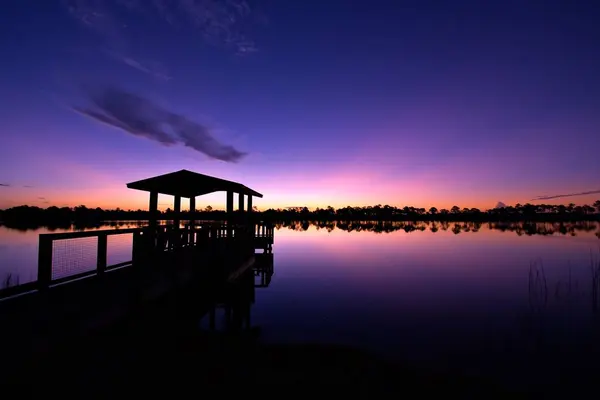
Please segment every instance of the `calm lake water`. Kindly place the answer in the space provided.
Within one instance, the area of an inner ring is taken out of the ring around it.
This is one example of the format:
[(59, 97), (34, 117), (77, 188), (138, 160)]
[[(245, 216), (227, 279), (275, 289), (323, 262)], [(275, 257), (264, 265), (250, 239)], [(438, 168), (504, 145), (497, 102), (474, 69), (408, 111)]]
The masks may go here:
[[(544, 353), (536, 353), (535, 362), (542, 364), (559, 349), (563, 354), (567, 344), (574, 358), (582, 352), (590, 353), (597, 334), (594, 308), (593, 265), (600, 257), (600, 228), (597, 223), (557, 224), (389, 223), (323, 223), (318, 226), (307, 223), (295, 223), (287, 226), (277, 225), (275, 232), (274, 257), (274, 273), (269, 287), (256, 290), (256, 301), (252, 308), (252, 325), (261, 327), (261, 339), (267, 342), (310, 342), (343, 344), (361, 348), (387, 358), (452, 365), (476, 371), (515, 363), (515, 358), (544, 346)], [(36, 278), (38, 235), (49, 229), (17, 230), (0, 226), (0, 275), (23, 283)], [(130, 236), (109, 242), (109, 263), (126, 260), (130, 255)], [(96, 228), (135, 227), (140, 223), (120, 222)], [(518, 363), (522, 369), (531, 368), (530, 364)]]

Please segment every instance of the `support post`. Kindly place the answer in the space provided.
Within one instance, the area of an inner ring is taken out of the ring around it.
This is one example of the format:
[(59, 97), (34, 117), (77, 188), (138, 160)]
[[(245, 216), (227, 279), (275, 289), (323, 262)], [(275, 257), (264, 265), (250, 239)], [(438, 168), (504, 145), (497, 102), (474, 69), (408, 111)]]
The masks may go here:
[(232, 213), (233, 215), (233, 192), (229, 191), (227, 191), (227, 205), (226, 210), (229, 217)]
[(105, 271), (107, 266), (107, 234), (101, 234), (98, 236), (97, 253), (97, 273), (102, 275)]
[(195, 196), (191, 196), (189, 199), (189, 211), (190, 219), (188, 228), (189, 230), (188, 244), (192, 245), (192, 246), (196, 244), (194, 240), (195, 236), (195, 210), (196, 212), (195, 205)]
[(240, 193), (237, 195), (239, 196), (238, 205), (238, 209), (240, 213), (244, 211), (244, 194)]
[(227, 191), (227, 217), (226, 215), (227, 221), (227, 240), (228, 240), (232, 237), (233, 233), (233, 226), (232, 228), (233, 220), (233, 214), (234, 210), (233, 203), (233, 192), (229, 191)]
[(149, 211), (149, 234), (147, 238), (148, 243), (152, 243), (152, 250), (154, 250), (155, 246), (158, 236), (157, 228), (158, 224), (158, 192), (150, 192)]
[(39, 237), (38, 269), (38, 275), (37, 280), (39, 290), (47, 289), (49, 287), (52, 280), (52, 239), (49, 237), (42, 234)]
[(143, 253), (142, 233), (139, 231), (133, 233), (132, 257), (132, 263), (134, 267), (138, 267), (140, 264), (140, 258)]
[(195, 197), (190, 197), (189, 200), (189, 211), (191, 215), (192, 220), (193, 218), (193, 212), (194, 214), (196, 210), (195, 205)]
[(151, 226), (155, 226), (157, 225), (158, 215), (158, 192), (150, 192), (149, 209), (149, 222)]
[(174, 221), (175, 229), (178, 230), (179, 228), (180, 221), (181, 217), (180, 215), (181, 209), (181, 196), (177, 195), (178, 196), (174, 196), (174, 215), (175, 213)]
[(252, 200), (253, 196), (252, 195), (248, 195), (247, 206), (247, 211), (249, 212), (253, 212), (253, 207)]

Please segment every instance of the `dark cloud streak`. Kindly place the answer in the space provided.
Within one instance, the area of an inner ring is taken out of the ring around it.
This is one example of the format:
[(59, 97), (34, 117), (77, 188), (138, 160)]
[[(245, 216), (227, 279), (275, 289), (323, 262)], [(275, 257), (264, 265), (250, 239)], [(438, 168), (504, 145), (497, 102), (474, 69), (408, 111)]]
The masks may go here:
[(550, 195), (539, 196), (532, 199), (531, 200), (531, 201), (542, 200), (547, 200), (559, 198), (579, 196), (593, 194), (599, 194), (600, 190), (594, 190), (590, 191), (582, 192), (566, 194)]
[(237, 162), (247, 154), (239, 151), (231, 146), (220, 143), (212, 134), (210, 128), (197, 122), (193, 121), (182, 115), (170, 111), (140, 96), (112, 87), (108, 87), (99, 90), (89, 91), (87, 94), (94, 108), (72, 107), (74, 111), (107, 125), (115, 127), (134, 135), (154, 140), (166, 146), (180, 143), (212, 158), (228, 162)]
[(11, 185), (10, 184), (0, 183), (0, 186), (5, 187), (10, 187)]

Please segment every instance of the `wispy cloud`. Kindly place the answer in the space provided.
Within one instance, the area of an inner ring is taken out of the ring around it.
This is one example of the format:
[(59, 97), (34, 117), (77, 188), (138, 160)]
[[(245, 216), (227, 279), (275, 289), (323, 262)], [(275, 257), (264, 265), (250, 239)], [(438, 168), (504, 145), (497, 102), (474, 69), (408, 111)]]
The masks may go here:
[(155, 62), (141, 59), (133, 54), (133, 40), (135, 36), (130, 33), (134, 28), (129, 23), (145, 17), (162, 23), (173, 30), (186, 31), (199, 34), (201, 41), (211, 45), (229, 48), (239, 55), (245, 55), (258, 51), (254, 41), (247, 36), (247, 28), (258, 20), (248, 3), (244, 0), (119, 0), (62, 0), (70, 15), (84, 26), (101, 36), (109, 47), (113, 58), (135, 69), (160, 79), (172, 79), (164, 66)]
[(593, 191), (589, 191), (574, 193), (565, 194), (551, 195), (545, 195), (536, 197), (532, 199), (531, 200), (531, 201), (540, 200), (546, 200), (559, 198), (570, 197), (571, 197), (594, 194), (599, 194), (600, 190), (591, 190)]
[(114, 51), (105, 51), (110, 57), (131, 67), (139, 71), (143, 72), (152, 76), (160, 80), (168, 81), (172, 79), (172, 77), (164, 66), (156, 61), (148, 60), (143, 61), (139, 59), (117, 53)]
[(28, 185), (24, 185), (23, 188), (32, 188), (35, 186)]
[(46, 200), (46, 198), (44, 197), (38, 197), (39, 200)]
[(89, 107), (72, 107), (73, 110), (94, 120), (120, 129), (134, 135), (154, 140), (166, 146), (180, 143), (212, 158), (228, 162), (237, 162), (247, 154), (240, 151), (231, 146), (220, 143), (213, 135), (210, 128), (186, 117), (168, 110), (150, 101), (135, 94), (113, 87), (107, 87), (99, 90), (91, 90), (86, 93), (93, 106)]
[(10, 184), (0, 183), (0, 186), (5, 187), (10, 187), (11, 185)]
[(218, 46), (225, 46), (233, 49), (238, 54), (248, 54), (258, 50), (254, 41), (249, 38), (245, 32), (247, 27), (255, 21), (254, 12), (246, 0), (226, 0), (222, 1), (206, 0), (154, 0), (152, 3), (154, 10), (160, 18), (175, 27), (182, 28), (190, 27), (199, 32), (207, 43)]
[(138, 70), (152, 75), (160, 79), (169, 80), (173, 78), (166, 72), (161, 72), (160, 67), (156, 66), (152, 68), (152, 67), (143, 64), (139, 61), (129, 57), (123, 57), (122, 60), (125, 64), (130, 66)]

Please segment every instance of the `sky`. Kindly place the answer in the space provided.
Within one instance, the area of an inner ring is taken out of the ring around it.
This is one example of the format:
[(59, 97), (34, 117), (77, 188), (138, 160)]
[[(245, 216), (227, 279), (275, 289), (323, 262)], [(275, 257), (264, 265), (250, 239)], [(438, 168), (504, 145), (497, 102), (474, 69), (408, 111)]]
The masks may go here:
[[(296, 206), (331, 207), (377, 205), (493, 208), (497, 203), (591, 203), (600, 197), (600, 59), (598, 55), (600, 4), (588, 1), (475, 1), (328, 0), (320, 1), (232, 0), (6, 0), (0, 9), (0, 209), (22, 204), (147, 209), (149, 194), (125, 188), (128, 182), (183, 169), (238, 181), (265, 195), (253, 203), (260, 209)], [(197, 198), (197, 207), (224, 208), (224, 192)], [(586, 195), (538, 200), (534, 198), (595, 191)], [(172, 207), (173, 197), (160, 196), (160, 208)]]

